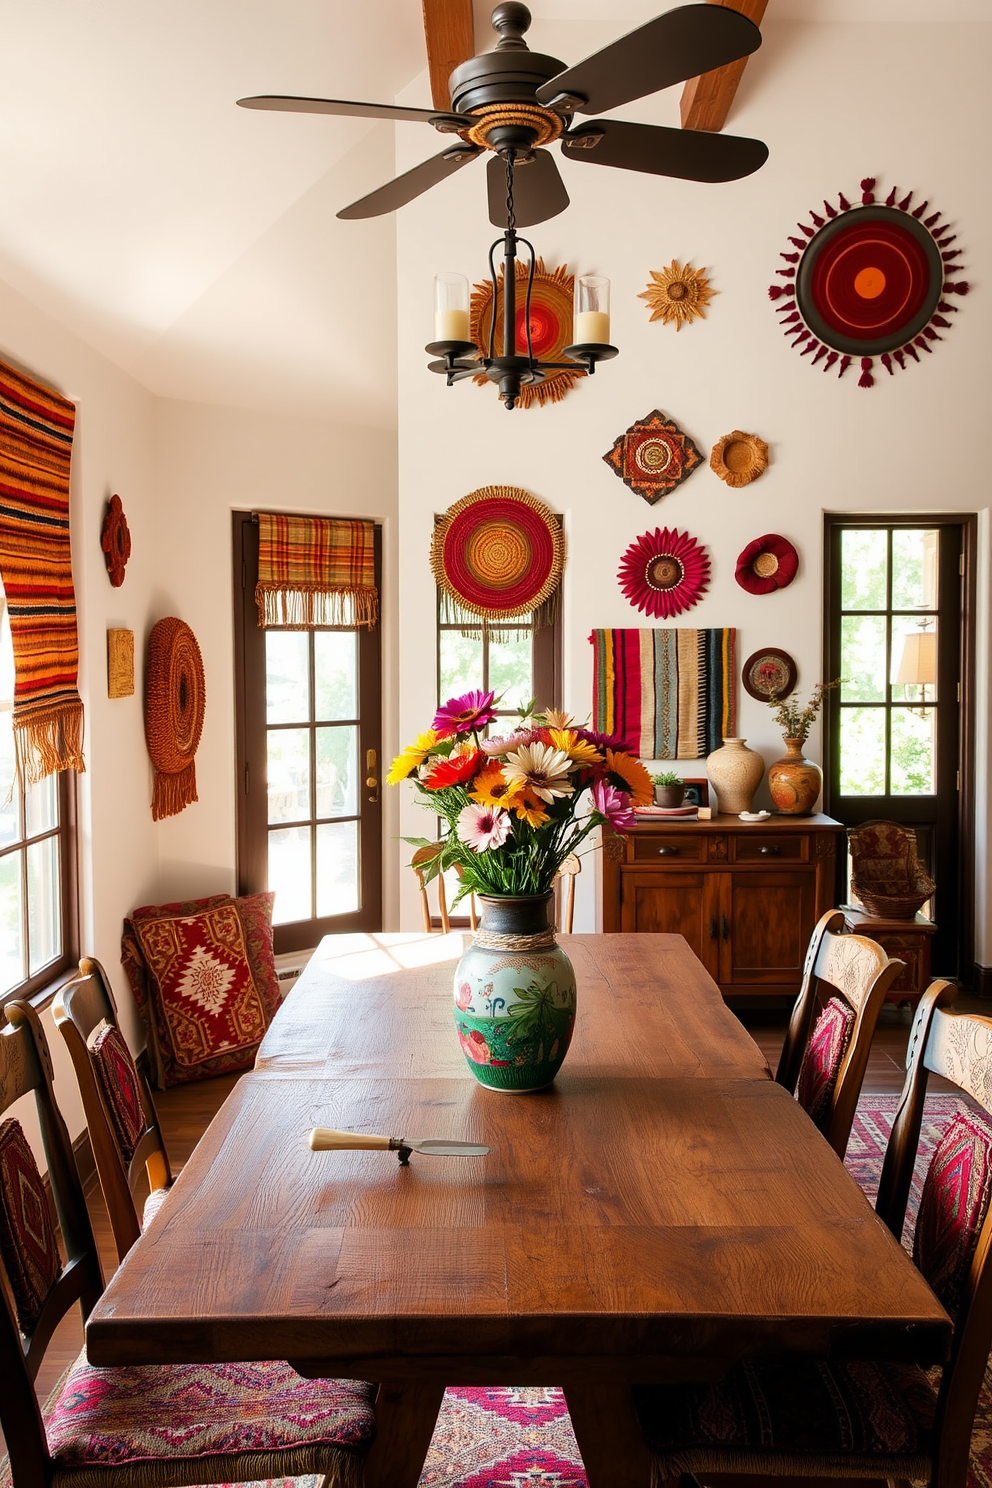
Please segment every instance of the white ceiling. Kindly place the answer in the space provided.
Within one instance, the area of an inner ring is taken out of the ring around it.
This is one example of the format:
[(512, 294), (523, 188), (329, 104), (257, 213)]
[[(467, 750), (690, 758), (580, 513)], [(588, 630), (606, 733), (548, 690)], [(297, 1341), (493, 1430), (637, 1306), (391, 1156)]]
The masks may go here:
[[(424, 72), (425, 57), (419, 0), (0, 0), (0, 276), (161, 395), (252, 406), (282, 402), (311, 412), (342, 396), (338, 411), (355, 415), (369, 390), (356, 381), (347, 348), (363, 332), (357, 306), (344, 304), (334, 268), (343, 260), (379, 262), (391, 251), (391, 223), (337, 224), (333, 210), (392, 175), (392, 127), (363, 121), (248, 112), (233, 106), (238, 96), (267, 91), (390, 102)], [(657, 0), (532, 0), (534, 49), (541, 49), (541, 21), (575, 23), (577, 47), (569, 62), (657, 14)], [(934, 19), (934, 0), (770, 0), (768, 19), (810, 22)], [(989, 19), (988, 0), (941, 0), (941, 21)], [(475, 3), (479, 49), (490, 45), (489, 4)], [(425, 73), (420, 103), (430, 103)], [(436, 142), (425, 138), (424, 159)]]

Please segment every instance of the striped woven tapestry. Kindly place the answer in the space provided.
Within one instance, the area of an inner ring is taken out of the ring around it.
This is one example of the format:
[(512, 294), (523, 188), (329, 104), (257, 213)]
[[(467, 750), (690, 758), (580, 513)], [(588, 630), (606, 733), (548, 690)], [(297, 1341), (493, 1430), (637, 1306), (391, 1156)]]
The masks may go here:
[(25, 787), (67, 767), (82, 772), (83, 705), (77, 690), (78, 639), (71, 565), (69, 521), (69, 477), (75, 414), (75, 405), (0, 362), (0, 570), (9, 614), (15, 673), (13, 722), (16, 768)]
[(258, 580), (255, 591), (260, 627), (277, 626), (300, 630), (318, 626), (374, 627), (379, 616), (374, 557), (374, 524), (370, 521), (316, 518), (259, 513)]
[(737, 701), (736, 629), (596, 629), (589, 638), (594, 648), (593, 728), (597, 731), (622, 736), (628, 749), (644, 760), (701, 759), (737, 732)]

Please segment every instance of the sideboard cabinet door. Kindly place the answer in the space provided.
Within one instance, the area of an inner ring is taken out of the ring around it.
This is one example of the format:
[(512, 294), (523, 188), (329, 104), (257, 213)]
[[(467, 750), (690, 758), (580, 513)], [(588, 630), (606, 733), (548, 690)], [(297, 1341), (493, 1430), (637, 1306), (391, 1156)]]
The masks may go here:
[(624, 875), (621, 929), (626, 932), (659, 933), (676, 933), (684, 936), (691, 949), (715, 979), (719, 978), (719, 910), (720, 876), (701, 871), (681, 870), (662, 873), (653, 870), (635, 871)]
[(721, 876), (721, 960), (719, 981), (731, 989), (746, 991), (758, 986), (771, 990), (796, 988), (800, 982), (808, 944), (816, 920), (814, 875), (810, 870), (731, 871)]

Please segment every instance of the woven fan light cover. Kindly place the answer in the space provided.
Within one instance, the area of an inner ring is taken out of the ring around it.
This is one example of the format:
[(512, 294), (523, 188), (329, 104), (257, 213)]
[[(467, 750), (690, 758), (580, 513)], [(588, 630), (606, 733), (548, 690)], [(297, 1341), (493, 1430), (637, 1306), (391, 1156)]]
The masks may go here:
[(197, 801), (195, 757), (202, 730), (205, 704), (205, 679), (200, 649), (191, 628), (176, 617), (166, 617), (155, 624), (149, 638), (146, 668), (145, 727), (147, 748), (155, 769), (152, 808), (153, 820), (178, 814), (190, 803)]

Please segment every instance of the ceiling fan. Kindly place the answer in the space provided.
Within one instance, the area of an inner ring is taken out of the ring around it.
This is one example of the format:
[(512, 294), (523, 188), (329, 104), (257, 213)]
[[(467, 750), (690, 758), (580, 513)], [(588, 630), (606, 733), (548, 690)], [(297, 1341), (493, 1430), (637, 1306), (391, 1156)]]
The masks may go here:
[(554, 57), (531, 51), (523, 37), (532, 22), (527, 5), (508, 0), (494, 8), (491, 21), (499, 38), (493, 51), (481, 53), (456, 67), (450, 76), (451, 112), (360, 102), (267, 95), (238, 99), (239, 106), (253, 109), (338, 115), (428, 123), (441, 133), (458, 136), (443, 151), (336, 213), (340, 219), (359, 219), (393, 212), (486, 151), (493, 152), (487, 172), (490, 222), (501, 227), (505, 218), (506, 162), (522, 167), (515, 186), (516, 225), (531, 226), (559, 214), (570, 200), (554, 160), (543, 147), (558, 141), (566, 159), (703, 182), (731, 181), (753, 173), (767, 160), (768, 148), (759, 140), (710, 132), (675, 129), (604, 118), (573, 124), (573, 117), (611, 109), (752, 54), (762, 42), (758, 26), (725, 5), (694, 3), (664, 13), (571, 68)]

